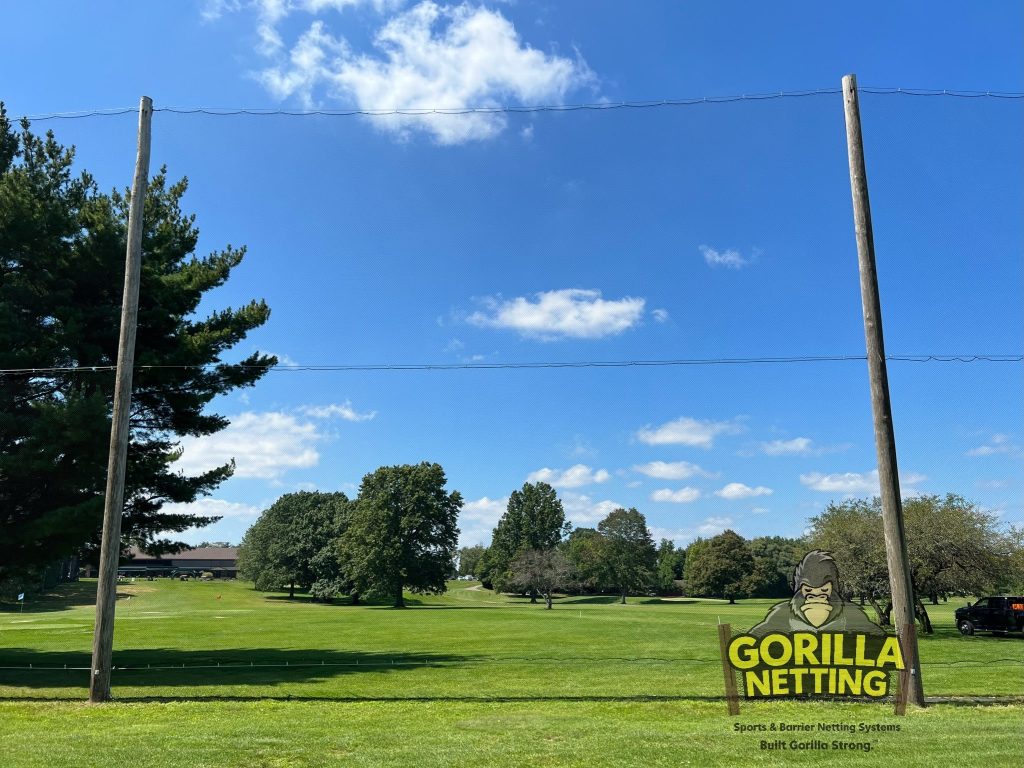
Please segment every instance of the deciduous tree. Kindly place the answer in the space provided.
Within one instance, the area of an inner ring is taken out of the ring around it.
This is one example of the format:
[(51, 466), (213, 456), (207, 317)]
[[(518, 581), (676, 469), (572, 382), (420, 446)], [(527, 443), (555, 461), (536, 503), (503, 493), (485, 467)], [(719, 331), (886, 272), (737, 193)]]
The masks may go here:
[(395, 607), (404, 607), (403, 588), (418, 593), (443, 593), (446, 589), (446, 578), (453, 569), (458, 536), (457, 518), (463, 500), (458, 491), (447, 492), (444, 470), (439, 464), (423, 462), (419, 464), (382, 467), (363, 478), (349, 528), (343, 540), (343, 557), (350, 575), (359, 591), (371, 596), (393, 596)]
[(644, 516), (633, 507), (628, 510), (620, 508), (612, 512), (598, 524), (598, 531), (604, 538), (604, 559), (610, 583), (617, 587), (621, 595), (621, 601), (624, 605), (629, 592), (651, 586), (654, 581), (654, 571), (656, 563), (656, 550)]

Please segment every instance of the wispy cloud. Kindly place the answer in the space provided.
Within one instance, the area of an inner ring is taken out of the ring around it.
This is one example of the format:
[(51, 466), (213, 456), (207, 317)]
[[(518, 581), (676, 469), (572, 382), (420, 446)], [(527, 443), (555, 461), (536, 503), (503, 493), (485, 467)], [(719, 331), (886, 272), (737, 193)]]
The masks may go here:
[[(877, 495), (879, 491), (878, 470), (873, 470), (869, 472), (859, 473), (853, 472), (826, 474), (815, 472), (800, 475), (800, 481), (803, 485), (820, 492), (848, 494), (868, 494)], [(908, 496), (918, 494), (915, 486), (926, 480), (926, 476), (916, 473), (900, 473), (901, 492)]]
[[(258, 74), (259, 81), (278, 99), (294, 97), (310, 107), (323, 97), (349, 107), (353, 99), (362, 110), (422, 110), (426, 113), (372, 117), (374, 126), (403, 140), (416, 133), (424, 133), (440, 144), (450, 145), (491, 138), (504, 130), (509, 119), (503, 113), (437, 114), (428, 112), (433, 109), (457, 111), (475, 107), (496, 107), (508, 102), (561, 104), (572, 90), (593, 84), (596, 78), (578, 53), (572, 58), (538, 50), (523, 40), (513, 24), (498, 10), (467, 4), (443, 5), (427, 0), (389, 17), (372, 37), (372, 49), (355, 50), (347, 39), (332, 32), (322, 11), (341, 11), (350, 6), (367, 5), (388, 12), (402, 4), (385, 0), (262, 0), (247, 4), (225, 1), (208, 3), (203, 16), (210, 21), (227, 11), (247, 7), (255, 10), (260, 53), (271, 60)], [(309, 27), (289, 47), (284, 38), (282, 20), (298, 10), (315, 16)]]
[(714, 492), (715, 495), (728, 500), (732, 500), (771, 495), (774, 492), (770, 488), (763, 486), (751, 487), (741, 483), (733, 482)]
[(652, 478), (670, 480), (679, 480), (697, 476), (708, 478), (716, 477), (718, 473), (710, 472), (697, 465), (684, 461), (673, 462), (653, 461), (648, 463), (634, 466), (633, 470)]
[(667, 310), (660, 308), (652, 310), (652, 315), (657, 323), (666, 323), (670, 318), (669, 314)]
[(362, 413), (356, 411), (348, 399), (344, 403), (321, 406), (304, 406), (299, 409), (303, 414), (315, 419), (325, 419), (336, 417), (353, 422), (371, 421), (377, 414), (376, 410)]
[(514, 330), (525, 337), (546, 340), (569, 338), (595, 339), (618, 334), (636, 325), (641, 321), (645, 304), (645, 299), (628, 297), (616, 300), (604, 300), (600, 291), (584, 289), (563, 289), (534, 294), (533, 299), (521, 297), (505, 300), (499, 296), (482, 299), (484, 309), (471, 314), (465, 319), (473, 325)]
[(191, 503), (169, 503), (162, 506), (161, 514), (186, 514), (206, 516), (215, 516), (227, 519), (236, 519), (249, 521), (254, 520), (262, 513), (263, 507), (213, 498), (203, 498)]
[(993, 435), (987, 443), (972, 449), (966, 452), (966, 456), (977, 457), (982, 457), (1003, 454), (1015, 454), (1020, 452), (1019, 446), (1012, 444), (1008, 434), (998, 433)]
[(699, 250), (702, 254), (706, 263), (712, 267), (724, 267), (730, 269), (738, 270), (752, 263), (759, 252), (755, 249), (750, 257), (744, 257), (738, 250), (730, 249), (718, 250), (706, 245), (699, 245)]
[(544, 482), (556, 488), (575, 488), (593, 484), (605, 483), (612, 477), (607, 470), (603, 469), (594, 470), (588, 466), (580, 463), (564, 470), (545, 468), (530, 473), (527, 479), (529, 483)]
[(706, 448), (711, 448), (715, 437), (721, 434), (732, 434), (741, 431), (741, 427), (733, 421), (716, 422), (699, 420), (687, 417), (682, 417), (657, 427), (645, 426), (636, 433), (636, 439), (650, 445), (670, 445), (675, 444)]
[(774, 456), (785, 455), (809, 455), (813, 451), (811, 438), (798, 437), (790, 440), (777, 440), (761, 443), (762, 450), (765, 454)]
[(650, 496), (651, 500), (657, 502), (680, 503), (680, 504), (691, 503), (701, 497), (700, 490), (690, 487), (685, 487), (677, 490), (667, 489), (659, 489), (652, 492)]

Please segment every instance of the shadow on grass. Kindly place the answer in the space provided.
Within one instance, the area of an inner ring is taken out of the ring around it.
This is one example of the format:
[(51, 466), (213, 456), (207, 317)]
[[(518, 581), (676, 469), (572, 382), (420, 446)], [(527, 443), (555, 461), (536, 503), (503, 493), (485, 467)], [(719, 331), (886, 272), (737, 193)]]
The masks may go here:
[[(64, 583), (53, 588), (30, 596), (23, 611), (20, 603), (7, 601), (0, 603), (0, 613), (17, 613), (34, 614), (63, 611), (76, 607), (94, 606), (96, 601), (97, 583), (93, 580)], [(145, 581), (136, 583), (118, 582), (117, 601), (123, 601), (134, 595), (131, 590), (145, 587)]]
[[(200, 687), (213, 685), (266, 686), (289, 682), (313, 682), (364, 672), (398, 672), (444, 664), (449, 666), (465, 661), (466, 657), (448, 654), (341, 652), (309, 649), (283, 650), (259, 648), (188, 651), (158, 648), (115, 650), (113, 656), (113, 686)], [(84, 652), (44, 652), (23, 648), (0, 649), (0, 685), (12, 687), (45, 688), (87, 687), (91, 655)]]

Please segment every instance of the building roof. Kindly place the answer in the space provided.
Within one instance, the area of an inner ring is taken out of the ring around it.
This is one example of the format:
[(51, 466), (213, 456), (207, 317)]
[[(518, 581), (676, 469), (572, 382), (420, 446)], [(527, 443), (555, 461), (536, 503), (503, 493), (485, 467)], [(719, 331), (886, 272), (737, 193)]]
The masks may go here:
[(129, 556), (132, 562), (140, 562), (161, 560), (168, 561), (213, 560), (228, 560), (233, 561), (237, 559), (238, 547), (205, 547), (186, 550), (176, 554), (165, 553), (159, 556), (154, 556), (143, 552), (136, 547), (132, 547), (129, 552)]

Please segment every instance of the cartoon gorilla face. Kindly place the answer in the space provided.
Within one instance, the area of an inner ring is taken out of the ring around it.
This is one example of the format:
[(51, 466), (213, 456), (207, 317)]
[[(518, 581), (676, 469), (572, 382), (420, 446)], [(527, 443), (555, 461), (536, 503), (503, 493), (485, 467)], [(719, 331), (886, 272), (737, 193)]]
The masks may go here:
[(815, 550), (808, 553), (797, 567), (794, 574), (794, 595), (791, 601), (793, 613), (812, 626), (819, 627), (832, 618), (836, 617), (842, 609), (842, 599), (839, 593), (839, 578), (838, 569), (830, 553), (819, 550)]

